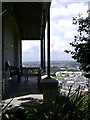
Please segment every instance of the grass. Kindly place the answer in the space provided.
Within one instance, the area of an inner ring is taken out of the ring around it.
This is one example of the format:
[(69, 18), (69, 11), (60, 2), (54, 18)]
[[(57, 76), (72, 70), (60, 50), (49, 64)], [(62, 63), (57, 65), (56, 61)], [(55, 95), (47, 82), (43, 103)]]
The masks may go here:
[(61, 76), (59, 77), (53, 77), (54, 79), (63, 80), (65, 78), (69, 78), (66, 76)]

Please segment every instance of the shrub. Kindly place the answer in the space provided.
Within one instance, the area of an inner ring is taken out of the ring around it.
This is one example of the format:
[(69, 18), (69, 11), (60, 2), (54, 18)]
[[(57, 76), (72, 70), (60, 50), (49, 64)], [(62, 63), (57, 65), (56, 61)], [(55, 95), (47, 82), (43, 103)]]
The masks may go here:
[[(52, 104), (51, 108), (47, 109), (44, 108), (43, 104), (38, 106), (39, 107), (35, 107), (31, 109), (27, 109), (21, 110), (22, 109), (17, 110), (13, 110), (5, 111), (3, 114), (3, 120), (17, 120), (15, 119), (20, 120), (89, 120), (89, 114), (90, 110), (89, 112), (90, 100), (89, 102), (90, 97), (89, 97), (90, 95), (89, 90), (87, 93), (83, 94), (80, 91), (80, 86), (74, 93), (70, 93), (70, 90), (68, 95), (63, 94), (65, 95), (60, 94), (60, 92), (57, 93), (56, 97), (56, 101)], [(7, 117), (8, 115), (8, 119)]]

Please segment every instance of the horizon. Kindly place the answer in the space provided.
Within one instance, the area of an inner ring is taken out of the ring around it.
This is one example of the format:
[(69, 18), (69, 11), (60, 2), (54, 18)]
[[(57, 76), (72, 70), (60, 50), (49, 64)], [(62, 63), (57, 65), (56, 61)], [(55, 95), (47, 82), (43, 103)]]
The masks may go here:
[[(79, 63), (77, 61), (73, 60), (53, 60), (49, 62), (76, 62)], [(25, 61), (21, 63), (30, 62), (42, 62), (40, 61)], [(47, 61), (46, 60), (46, 62), (47, 62)]]

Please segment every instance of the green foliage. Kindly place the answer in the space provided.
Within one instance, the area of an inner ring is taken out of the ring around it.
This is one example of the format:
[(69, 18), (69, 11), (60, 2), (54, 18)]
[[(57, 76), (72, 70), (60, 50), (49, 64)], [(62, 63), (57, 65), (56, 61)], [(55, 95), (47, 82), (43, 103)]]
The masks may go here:
[(88, 72), (89, 70), (90, 72), (90, 66), (88, 70), (87, 68), (90, 64), (90, 19), (89, 17), (83, 18), (82, 15), (79, 14), (78, 17), (73, 17), (73, 23), (74, 25), (78, 25), (78, 30), (77, 30), (79, 34), (75, 36), (74, 37), (74, 41), (69, 44), (74, 48), (74, 51), (70, 50), (65, 50), (66, 53), (70, 53), (73, 59), (78, 60), (76, 61), (82, 64), (81, 69), (83, 69), (83, 70)]
[(89, 114), (90, 110), (89, 112), (90, 100), (90, 95), (89, 91), (86, 93), (82, 94), (80, 91), (80, 86), (74, 93), (70, 93), (71, 91), (71, 87), (67, 96), (65, 95), (60, 94), (60, 91), (56, 96), (56, 100), (53, 104), (50, 109), (46, 108), (45, 109), (43, 105), (40, 105), (40, 106), (28, 109), (20, 110), (22, 109), (17, 110), (19, 109), (13, 110), (9, 110), (3, 113), (3, 120), (89, 120)]
[(58, 120), (58, 118), (61, 120), (89, 120), (89, 114), (90, 110), (89, 112), (90, 98), (90, 93), (88, 92), (84, 94), (83, 95), (80, 91), (80, 88), (78, 88), (75, 93), (70, 94), (72, 93), (69, 92), (68, 96), (65, 95), (63, 96), (60, 94), (57, 95), (56, 104), (57, 108), (56, 109), (55, 115), (58, 116), (57, 120)]

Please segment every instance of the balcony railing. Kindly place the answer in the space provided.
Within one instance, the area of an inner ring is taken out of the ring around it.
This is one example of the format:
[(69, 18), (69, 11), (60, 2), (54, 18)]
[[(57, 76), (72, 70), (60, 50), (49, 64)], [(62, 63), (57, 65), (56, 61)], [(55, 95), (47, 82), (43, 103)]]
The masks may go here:
[(41, 75), (41, 71), (42, 71), (40, 67), (22, 67), (21, 72), (21, 74), (25, 76), (25, 80), (26, 78), (28, 82), (28, 77), (31, 76), (38, 76), (38, 85), (40, 83)]

